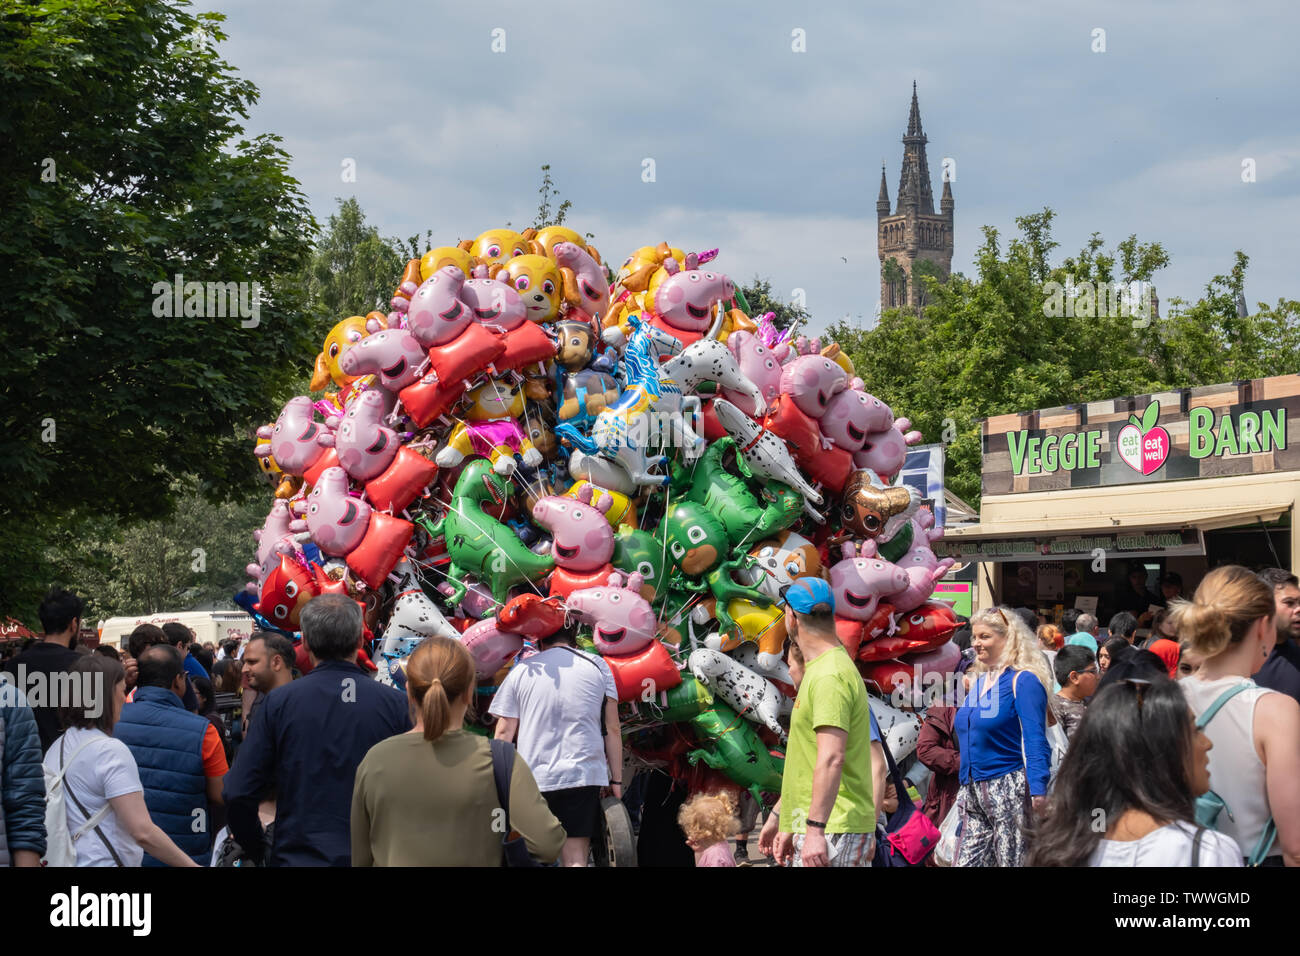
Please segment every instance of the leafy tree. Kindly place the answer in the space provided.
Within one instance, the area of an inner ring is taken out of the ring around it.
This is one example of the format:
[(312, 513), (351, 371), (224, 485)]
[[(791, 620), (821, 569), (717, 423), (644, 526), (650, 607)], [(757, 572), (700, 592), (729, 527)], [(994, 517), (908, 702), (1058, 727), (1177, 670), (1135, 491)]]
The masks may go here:
[(194, 478), (173, 482), (179, 505), (173, 517), (124, 524), (115, 520), (89, 519), (81, 524), (82, 536), (52, 548), (51, 563), (69, 568), (70, 585), (90, 599), (85, 620), (211, 606), (233, 609), (229, 599), (245, 582), (244, 566), (252, 559), (253, 531), (262, 525), (270, 495), (253, 496), (242, 503), (228, 502), (214, 503), (202, 495)]
[[(886, 309), (878, 326), (865, 332), (837, 322), (830, 335), (850, 354), (868, 389), (906, 416), (931, 440), (948, 439), (947, 485), (967, 501), (979, 500), (982, 420), (988, 416), (1294, 371), (1300, 355), (1300, 302), (1285, 300), (1246, 317), (1238, 314), (1248, 259), (1240, 252), (1230, 273), (1210, 280), (1203, 299), (1160, 320), (1133, 313), (1133, 296), (1116, 300), (1108, 293), (1151, 278), (1170, 261), (1164, 247), (1129, 236), (1110, 252), (1095, 233), (1078, 253), (1053, 266), (1052, 210), (1017, 218), (1018, 233), (1003, 252), (997, 230), (987, 226), (976, 259), (977, 278), (955, 275), (946, 282), (921, 274), (928, 300), (925, 310)], [(1066, 308), (1053, 308), (1052, 283)]]
[[(198, 479), (192, 475), (172, 482), (179, 505), (170, 517), (132, 521), (90, 514), (70, 514), (43, 543), (46, 567), (65, 570), (70, 579), (60, 582), (89, 597), (86, 621), (122, 614), (140, 614), (209, 606), (233, 607), (229, 599), (245, 582), (243, 567), (253, 558), (253, 531), (261, 527), (270, 504), (270, 486), (260, 482), (251, 489), (241, 489), (232, 501), (215, 503), (202, 496)], [(269, 419), (290, 396), (308, 393), (312, 353), (339, 315), (348, 311), (345, 301), (368, 303), (364, 293), (348, 292), (372, 283), (374, 290), (391, 290), (402, 257), (365, 225), (359, 205), (352, 199), (340, 202), (339, 213), (331, 217), (308, 266), (309, 315), (318, 316), (313, 348), (300, 355), (298, 374), (288, 379), (262, 414)], [(251, 441), (246, 447), (246, 470), (256, 474)], [(321, 278), (313, 282), (310, 273), (315, 269)]]
[(776, 313), (772, 323), (781, 331), (798, 324), (806, 330), (812, 315), (802, 305), (787, 303), (773, 297), (770, 281), (760, 277), (756, 274), (749, 284), (740, 287), (740, 291), (749, 306), (751, 316), (756, 319), (768, 312)]
[(377, 309), (387, 313), (388, 305), (407, 259), (420, 257), (426, 249), (417, 250), (419, 235), (410, 238), (410, 254), (398, 243), (381, 238), (376, 228), (366, 224), (364, 215), (355, 197), (335, 200), (340, 204), (337, 212), (329, 217), (326, 228), (312, 252), (305, 273), (304, 286), (312, 312), (317, 321), (314, 329), (322, 336), (339, 321), (351, 315), (363, 315)]
[(1255, 315), (1238, 315), (1238, 303), (1244, 296), (1244, 282), (1249, 258), (1238, 251), (1229, 274), (1214, 276), (1206, 287), (1206, 295), (1185, 310), (1184, 303), (1173, 299), (1171, 314), (1143, 330), (1144, 345), (1156, 374), (1172, 388), (1294, 373), (1300, 349), (1300, 301), (1282, 299), (1272, 308), (1258, 302)]
[[(316, 225), (275, 135), (246, 138), (242, 124), (259, 95), (214, 50), (223, 37), (220, 14), (192, 15), (174, 4), (141, 0), (39, 0), (9, 5), (0, 21), (0, 75), (6, 99), (0, 130), (0, 274), (7, 276), (0, 361), (7, 377), (0, 451), (0, 527), (11, 572), (0, 583), (0, 611), (28, 616), (55, 570), (43, 564), (41, 546), (71, 514), (162, 517), (175, 506), (174, 476), (201, 470), (208, 495), (236, 495), (252, 486), (247, 428), (264, 420), (275, 394), (312, 345), (300, 275)], [(257, 315), (233, 314), (224, 283), (244, 283), (252, 306), (252, 282), (261, 285)], [(172, 284), (176, 275), (203, 286), (183, 288), (185, 308), (175, 315)], [(218, 283), (225, 315), (216, 314), (208, 283)]]

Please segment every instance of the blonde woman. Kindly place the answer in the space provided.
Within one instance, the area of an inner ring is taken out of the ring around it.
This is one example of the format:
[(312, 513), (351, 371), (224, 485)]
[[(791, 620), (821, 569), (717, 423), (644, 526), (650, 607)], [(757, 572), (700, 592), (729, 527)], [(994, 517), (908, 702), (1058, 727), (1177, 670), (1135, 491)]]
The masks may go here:
[(1022, 866), (1026, 852), (1025, 825), (1031, 809), (1040, 812), (1045, 807), (1050, 777), (1050, 750), (1046, 735), (1048, 698), (1053, 686), (1037, 636), (1020, 617), (1008, 609), (997, 607), (978, 612), (971, 618), (972, 642), (976, 655), (971, 686), (954, 719), (960, 759), (961, 801), (963, 805), (962, 831), (955, 866)]
[(1245, 568), (1227, 565), (1210, 572), (1199, 585), (1192, 600), (1171, 602), (1169, 618), (1186, 649), (1202, 662), (1197, 670), (1179, 681), (1189, 704), (1213, 744), (1209, 759), (1210, 787), (1226, 806), (1214, 821), (1217, 829), (1235, 840), (1243, 853), (1272, 866), (1300, 866), (1300, 704), (1291, 696), (1257, 686), (1250, 677), (1261, 668), (1276, 643), (1274, 591)]
[[(462, 728), (475, 691), (475, 666), (469, 653), (459, 641), (434, 636), (423, 641), (411, 655), (406, 671), (408, 700), (415, 726), (411, 731), (388, 738), (372, 747), (357, 769), (351, 814), (352, 866), (501, 866), (503, 859), (501, 824), (503, 820), (494, 778), (490, 741)], [(509, 820), (536, 859), (551, 863), (558, 857), (566, 833), (547, 806), (526, 763), (515, 753), (509, 796)]]

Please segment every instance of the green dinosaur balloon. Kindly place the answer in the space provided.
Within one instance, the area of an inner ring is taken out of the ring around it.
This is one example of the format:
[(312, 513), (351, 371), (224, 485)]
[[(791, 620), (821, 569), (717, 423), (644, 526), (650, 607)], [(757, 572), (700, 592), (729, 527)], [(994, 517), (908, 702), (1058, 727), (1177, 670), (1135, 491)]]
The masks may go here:
[(711, 443), (693, 468), (674, 463), (672, 467), (673, 487), (679, 498), (702, 504), (720, 520), (732, 544), (740, 548), (771, 536), (795, 523), (804, 509), (802, 496), (786, 485), (772, 481), (764, 487), (762, 498), (754, 495), (744, 479), (727, 471), (723, 464), (725, 456), (735, 448), (735, 439), (724, 437)]
[(420, 521), (432, 536), (444, 536), (451, 561), (446, 574), (453, 590), (448, 600), (451, 605), (459, 604), (468, 589), (464, 578), (468, 573), (488, 583), (498, 607), (506, 602), (510, 588), (519, 584), (538, 581), (554, 569), (553, 558), (548, 554), (540, 555), (529, 550), (511, 529), (483, 511), (483, 504), (490, 501), (500, 506), (511, 493), (510, 481), (493, 472), (491, 463), (485, 459), (475, 459), (466, 464), (456, 483), (448, 513), (436, 522)]
[(706, 587), (716, 601), (714, 615), (724, 633), (732, 633), (737, 626), (727, 610), (728, 602), (738, 597), (760, 604), (769, 604), (769, 598), (754, 588), (739, 584), (733, 578), (733, 572), (752, 566), (753, 559), (742, 551), (737, 558), (727, 559), (734, 546), (721, 522), (706, 505), (690, 500), (680, 500), (670, 504), (660, 525), (660, 538), (666, 543), (668, 555), (676, 571), (669, 580), (672, 591), (701, 591)]
[(749, 790), (758, 799), (761, 792), (780, 793), (784, 758), (773, 756), (749, 723), (724, 704), (717, 701), (712, 708), (690, 719), (691, 725), (704, 746), (686, 754), (690, 764), (695, 765), (702, 760), (710, 767), (722, 771), (732, 780)]

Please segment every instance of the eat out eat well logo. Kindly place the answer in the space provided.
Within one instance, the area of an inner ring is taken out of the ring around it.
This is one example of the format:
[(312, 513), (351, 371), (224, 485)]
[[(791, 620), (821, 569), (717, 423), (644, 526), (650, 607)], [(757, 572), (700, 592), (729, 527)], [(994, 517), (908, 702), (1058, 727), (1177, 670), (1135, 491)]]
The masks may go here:
[(1117, 448), (1120, 458), (1131, 468), (1144, 476), (1153, 473), (1161, 467), (1169, 456), (1170, 440), (1167, 430), (1156, 424), (1159, 414), (1159, 401), (1151, 401), (1140, 419), (1134, 414), (1130, 415), (1128, 423), (1117, 434)]

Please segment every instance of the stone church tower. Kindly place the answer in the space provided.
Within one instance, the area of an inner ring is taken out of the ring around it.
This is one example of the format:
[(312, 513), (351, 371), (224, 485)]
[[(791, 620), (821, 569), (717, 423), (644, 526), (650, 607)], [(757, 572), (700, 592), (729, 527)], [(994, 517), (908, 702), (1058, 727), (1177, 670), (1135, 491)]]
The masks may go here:
[(913, 274), (915, 269), (945, 278), (950, 275), (953, 250), (953, 199), (949, 181), (944, 177), (939, 214), (935, 213), (931, 180), (926, 153), (927, 138), (922, 131), (915, 81), (907, 130), (902, 140), (904, 149), (897, 204), (892, 215), (883, 164), (878, 201), (878, 248), (881, 265), (881, 309), (906, 306), (915, 308), (924, 305), (924, 284)]

